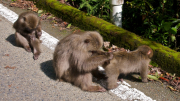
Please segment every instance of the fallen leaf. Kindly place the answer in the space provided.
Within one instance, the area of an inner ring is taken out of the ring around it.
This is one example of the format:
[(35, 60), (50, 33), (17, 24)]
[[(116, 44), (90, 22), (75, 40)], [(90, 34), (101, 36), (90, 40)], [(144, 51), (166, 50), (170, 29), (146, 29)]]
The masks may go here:
[(13, 67), (7, 66), (3, 68), (9, 69), (7, 68), (11, 69), (15, 69), (17, 67)]
[(10, 88), (12, 85), (12, 84), (7, 86)]
[(65, 28), (70, 28), (71, 26), (71, 24), (67, 24), (69, 25)]
[(159, 79), (155, 76), (149, 75), (147, 75), (147, 77), (154, 80), (158, 80)]
[(4, 56), (9, 56), (9, 54), (4, 54)]
[(169, 86), (167, 87), (171, 89), (169, 90), (176, 91), (173, 87)]
[(169, 82), (169, 80), (163, 77), (159, 77), (159, 79)]

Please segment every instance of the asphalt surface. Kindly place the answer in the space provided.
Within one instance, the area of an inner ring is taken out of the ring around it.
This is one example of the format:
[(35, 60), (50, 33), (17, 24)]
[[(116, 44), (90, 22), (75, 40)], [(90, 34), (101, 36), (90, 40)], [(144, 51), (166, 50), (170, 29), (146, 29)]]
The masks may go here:
[[(12, 27), (12, 23), (10, 22), (0, 15), (0, 72), (0, 101), (74, 101), (89, 101), (87, 100), (94, 101), (124, 101), (117, 96), (109, 91), (101, 93), (102, 92), (85, 92), (69, 83), (63, 82), (59, 82), (55, 80), (55, 74), (53, 70), (52, 63), (53, 51), (46, 46), (42, 45), (42, 49), (43, 51), (38, 60), (33, 60), (33, 54), (27, 52), (22, 48), (16, 46), (15, 41), (14, 33), (15, 31)], [(154, 100), (161, 101), (180, 101), (180, 93), (173, 92), (168, 89), (166, 85), (162, 84), (159, 82), (155, 82), (143, 83), (133, 77), (133, 76), (129, 75), (123, 79), (133, 87), (131, 88), (135, 88), (141, 91), (146, 95), (150, 97)], [(42, 28), (47, 32), (52, 32), (48, 34), (56, 35), (54, 34), (58, 32), (51, 29), (46, 29), (46, 27)], [(65, 35), (62, 36), (60, 32), (58, 33), (61, 40)], [(106, 81), (97, 81), (97, 83), (101, 83), (103, 85)], [(11, 68), (5, 68), (9, 66)], [(48, 26), (50, 25), (45, 25)]]

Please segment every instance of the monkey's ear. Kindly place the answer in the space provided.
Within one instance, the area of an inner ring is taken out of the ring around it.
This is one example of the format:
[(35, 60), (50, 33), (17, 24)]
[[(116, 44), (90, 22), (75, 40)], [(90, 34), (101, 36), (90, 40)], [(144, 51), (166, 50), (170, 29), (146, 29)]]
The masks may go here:
[(150, 55), (152, 51), (150, 49), (147, 53), (147, 55)]
[(90, 39), (88, 39), (84, 40), (85, 43), (89, 43), (90, 41)]

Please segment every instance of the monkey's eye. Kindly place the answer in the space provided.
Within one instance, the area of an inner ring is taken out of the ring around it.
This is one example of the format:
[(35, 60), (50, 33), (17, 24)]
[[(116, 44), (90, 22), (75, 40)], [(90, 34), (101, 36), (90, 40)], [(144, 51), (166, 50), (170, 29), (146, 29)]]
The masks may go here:
[(89, 43), (90, 41), (90, 39), (88, 39), (84, 40), (85, 43)]

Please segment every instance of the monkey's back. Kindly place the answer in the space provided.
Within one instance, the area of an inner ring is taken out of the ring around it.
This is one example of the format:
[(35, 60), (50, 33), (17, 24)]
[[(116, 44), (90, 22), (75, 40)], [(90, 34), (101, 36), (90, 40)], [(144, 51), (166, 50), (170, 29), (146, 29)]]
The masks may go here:
[[(102, 48), (103, 42), (103, 40), (99, 33), (94, 31), (87, 31), (85, 32), (81, 32), (70, 34), (58, 42), (58, 43), (55, 49), (53, 57), (53, 63), (55, 68), (63, 68), (59, 66), (64, 62), (68, 64), (67, 62), (71, 62), (72, 63), (70, 65), (75, 65), (75, 66), (83, 64), (84, 59), (85, 60), (92, 55), (92, 53), (88, 51), (99, 50), (101, 46)], [(86, 40), (89, 39), (89, 43), (86, 43)], [(69, 68), (69, 64), (67, 67), (64, 68)], [(70, 61), (74, 61), (72, 62)]]
[(119, 51), (121, 52), (115, 52), (114, 54), (114, 58), (117, 62), (115, 63), (115, 67), (113, 68), (118, 68), (120, 72), (124, 73), (127, 74), (125, 73), (135, 72), (139, 72), (140, 69), (142, 65), (142, 62), (150, 62), (150, 59), (144, 58), (145, 57), (141, 55), (141, 52), (140, 52), (136, 50), (135, 51), (127, 52), (126, 51), (124, 52)]

